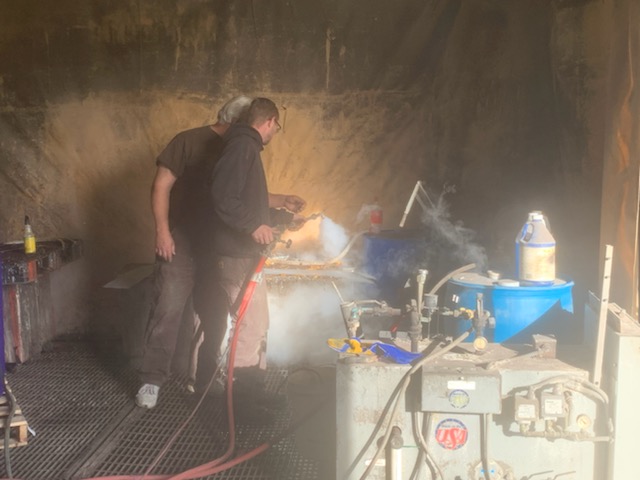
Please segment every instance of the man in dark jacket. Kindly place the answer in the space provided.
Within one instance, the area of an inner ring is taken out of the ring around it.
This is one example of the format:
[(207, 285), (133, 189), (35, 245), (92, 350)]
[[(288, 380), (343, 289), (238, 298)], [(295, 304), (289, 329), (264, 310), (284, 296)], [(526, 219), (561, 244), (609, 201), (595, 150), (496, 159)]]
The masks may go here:
[[(206, 242), (201, 228), (207, 221), (209, 197), (207, 181), (223, 148), (223, 135), (231, 125), (247, 112), (252, 99), (243, 95), (229, 100), (219, 111), (217, 123), (184, 131), (175, 136), (157, 158), (157, 171), (152, 185), (151, 204), (156, 227), (156, 261), (154, 283), (155, 296), (148, 322), (139, 373), (142, 385), (136, 396), (136, 405), (145, 408), (154, 408), (157, 402), (159, 389), (169, 375), (182, 324), (190, 320), (193, 331), (193, 308), (191, 301), (200, 257), (197, 244)], [(206, 316), (206, 312), (194, 305), (200, 316)]]
[[(247, 124), (238, 124), (231, 126), (225, 137), (225, 147), (213, 173), (211, 191), (214, 209), (213, 256), (209, 264), (216, 285), (215, 292), (210, 295), (212, 306), (216, 311), (215, 322), (226, 324), (228, 314), (236, 311), (240, 292), (255, 268), (259, 257), (264, 248), (274, 241), (277, 231), (274, 227), (301, 221), (302, 217), (296, 214), (306, 206), (304, 200), (294, 195), (269, 194), (260, 152), (280, 129), (278, 109), (270, 99), (256, 98), (249, 107)], [(269, 415), (265, 388), (266, 366), (266, 342), (269, 323), (266, 286), (262, 281), (256, 288), (241, 325), (235, 359), (234, 391), (238, 413), (251, 412), (253, 418), (267, 419)], [(216, 355), (222, 341), (216, 333), (223, 330), (212, 325), (204, 325), (205, 339), (200, 351), (198, 366), (198, 384), (201, 388), (208, 383), (216, 364)], [(233, 338), (233, 328), (229, 335)]]

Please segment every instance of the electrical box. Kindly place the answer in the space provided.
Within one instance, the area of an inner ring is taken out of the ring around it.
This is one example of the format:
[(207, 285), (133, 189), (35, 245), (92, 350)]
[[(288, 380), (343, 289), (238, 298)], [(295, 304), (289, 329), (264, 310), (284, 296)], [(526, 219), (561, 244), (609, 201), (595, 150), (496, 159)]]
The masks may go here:
[(537, 400), (538, 399), (521, 396), (516, 396), (514, 399), (514, 420), (521, 424), (526, 424), (537, 421), (539, 418), (539, 404)]
[(541, 416), (545, 419), (555, 419), (565, 417), (567, 412), (566, 412), (564, 399), (562, 395), (555, 394), (544, 392), (541, 396)]
[(484, 414), (501, 414), (502, 401), (501, 396), (501, 377), (498, 371), (492, 371), (468, 365), (462, 366), (449, 365), (445, 366), (439, 365), (426, 366), (422, 368), (421, 411), (438, 412)]

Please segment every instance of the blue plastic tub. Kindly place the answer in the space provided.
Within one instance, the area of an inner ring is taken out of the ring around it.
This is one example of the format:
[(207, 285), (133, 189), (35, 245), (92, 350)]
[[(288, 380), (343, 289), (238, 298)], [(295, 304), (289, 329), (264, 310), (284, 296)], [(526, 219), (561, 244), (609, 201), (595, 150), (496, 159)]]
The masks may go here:
[[(463, 307), (475, 310), (477, 294), (483, 293), (484, 309), (490, 311), (495, 320), (495, 328), (485, 328), (485, 337), (492, 343), (530, 343), (532, 334), (553, 335), (558, 339), (578, 344), (580, 339), (573, 338), (573, 303), (572, 294), (573, 282), (556, 279), (552, 285), (544, 286), (507, 286), (493, 281), (487, 277), (476, 273), (463, 273), (455, 276), (447, 283), (445, 297), (445, 306), (452, 309)], [(445, 334), (457, 336), (472, 326), (471, 320), (462, 320), (451, 317), (443, 317)], [(476, 337), (473, 333), (467, 340), (471, 341)]]
[(384, 230), (379, 234), (364, 234), (363, 239), (363, 256), (362, 267), (364, 272), (375, 279), (378, 290), (379, 299), (384, 300), (393, 305), (398, 303), (402, 295), (402, 290), (408, 278), (416, 273), (418, 269), (427, 267), (421, 264), (421, 258), (423, 254), (425, 242), (425, 236), (423, 232), (412, 230)]

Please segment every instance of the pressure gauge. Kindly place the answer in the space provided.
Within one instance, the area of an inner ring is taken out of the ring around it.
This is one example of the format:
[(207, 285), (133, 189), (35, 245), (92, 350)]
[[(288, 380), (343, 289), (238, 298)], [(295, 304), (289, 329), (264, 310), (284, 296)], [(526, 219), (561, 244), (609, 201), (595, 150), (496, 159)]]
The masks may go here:
[(488, 342), (486, 338), (482, 336), (478, 336), (480, 337), (475, 338), (473, 342), (473, 346), (475, 350), (479, 352), (483, 351), (487, 348), (488, 344)]

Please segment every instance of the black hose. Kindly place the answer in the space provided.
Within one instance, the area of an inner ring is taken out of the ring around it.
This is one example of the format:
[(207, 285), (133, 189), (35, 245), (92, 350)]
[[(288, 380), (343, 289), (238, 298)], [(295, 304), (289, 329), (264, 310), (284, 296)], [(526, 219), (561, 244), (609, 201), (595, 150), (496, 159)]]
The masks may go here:
[(395, 387), (376, 424), (372, 433), (365, 443), (357, 456), (353, 461), (345, 474), (345, 478), (349, 477), (354, 470), (360, 463), (360, 462), (376, 438), (377, 433), (380, 431), (389, 412), (392, 410), (396, 397), (402, 395), (402, 382), (399, 382)]
[(414, 425), (414, 434), (420, 449), (419, 454), (419, 458), (424, 457), (427, 464), (431, 472), (432, 479), (443, 480), (444, 478), (438, 465), (429, 453), (428, 446), (425, 437), (425, 432), (428, 437), (430, 429), (432, 416), (430, 412), (424, 412), (423, 417), (422, 425), (418, 425), (418, 412), (412, 412), (412, 418)]
[[(426, 412), (423, 419), (423, 428), (424, 432), (423, 435), (423, 439), (426, 437), (430, 437), (431, 433), (433, 417), (433, 412)], [(428, 452), (425, 452), (430, 466), (436, 473), (436, 479), (443, 480), (445, 478), (441, 470), (438, 465)]]
[(409, 480), (417, 480), (422, 470), (423, 463), (425, 462), (424, 452), (420, 449), (415, 463), (411, 474), (409, 478)]
[[(418, 479), (422, 469), (423, 463), (426, 461), (424, 449), (420, 448), (409, 480), (414, 480)], [(418, 418), (419, 412), (411, 412), (412, 420), (412, 426), (415, 439), (417, 440), (421, 434), (420, 430), (419, 432), (420, 427), (418, 424)]]
[(367, 478), (375, 466), (377, 461), (389, 440), (396, 415), (399, 410), (400, 401), (407, 389), (412, 375), (428, 362), (434, 360), (454, 348), (465, 340), (473, 330), (473, 327), (464, 332), (448, 345), (421, 358), (407, 371), (402, 379), (397, 385), (382, 414), (378, 423), (358, 457), (363, 456), (365, 451), (381, 429), (387, 412), (391, 412), (385, 434), (368, 466), (359, 480), (363, 480)]
[(7, 478), (13, 479), (10, 456), (10, 429), (16, 409), (16, 401), (10, 389), (5, 376), (4, 382), (6, 397), (8, 400), (10, 409), (8, 415), (5, 419), (4, 444), (4, 451), (5, 467)]

